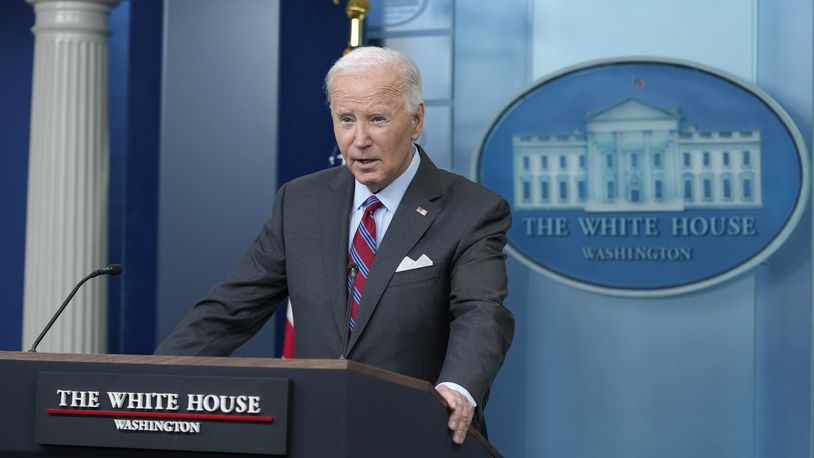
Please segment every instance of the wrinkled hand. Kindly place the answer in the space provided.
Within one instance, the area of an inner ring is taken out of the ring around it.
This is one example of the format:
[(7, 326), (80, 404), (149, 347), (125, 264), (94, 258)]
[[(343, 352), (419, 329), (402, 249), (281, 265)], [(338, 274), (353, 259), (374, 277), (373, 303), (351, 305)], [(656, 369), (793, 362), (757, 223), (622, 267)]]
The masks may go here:
[(453, 432), (452, 439), (453, 443), (461, 445), (464, 441), (469, 427), (472, 421), (474, 413), (474, 407), (463, 394), (459, 392), (442, 385), (437, 387), (437, 390), (447, 402), (450, 413), (448, 424), (449, 429)]

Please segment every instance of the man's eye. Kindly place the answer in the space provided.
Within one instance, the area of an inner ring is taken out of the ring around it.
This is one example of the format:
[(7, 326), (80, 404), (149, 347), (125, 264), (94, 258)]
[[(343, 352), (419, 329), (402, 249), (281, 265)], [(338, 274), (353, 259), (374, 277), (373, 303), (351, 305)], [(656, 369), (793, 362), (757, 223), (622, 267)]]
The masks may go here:
[(340, 117), (339, 119), (341, 123), (352, 123), (353, 121), (353, 119), (349, 117)]
[(385, 121), (385, 118), (381, 116), (376, 116), (371, 118), (371, 122), (376, 123), (381, 123)]

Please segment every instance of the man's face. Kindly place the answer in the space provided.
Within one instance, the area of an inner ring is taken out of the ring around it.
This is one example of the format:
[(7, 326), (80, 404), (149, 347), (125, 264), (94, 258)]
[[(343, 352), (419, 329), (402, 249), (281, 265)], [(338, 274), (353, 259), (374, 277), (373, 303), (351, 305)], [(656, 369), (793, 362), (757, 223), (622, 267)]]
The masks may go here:
[(414, 115), (406, 112), (404, 98), (396, 69), (385, 68), (362, 74), (339, 74), (334, 79), (331, 92), (331, 103), (334, 131), (338, 146), (350, 170), (358, 181), (376, 193), (388, 185), (407, 169), (412, 157), (412, 141), (418, 137), (423, 127), (424, 108), (422, 104)]

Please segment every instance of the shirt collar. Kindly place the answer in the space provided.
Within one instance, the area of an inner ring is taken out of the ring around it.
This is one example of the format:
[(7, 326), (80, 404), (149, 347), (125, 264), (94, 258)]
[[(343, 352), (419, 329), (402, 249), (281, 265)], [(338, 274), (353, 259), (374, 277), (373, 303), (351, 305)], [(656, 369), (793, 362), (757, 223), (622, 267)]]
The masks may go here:
[[(392, 212), (396, 210), (408, 187), (417, 172), (420, 162), (420, 156), (416, 147), (413, 143), (413, 155), (409, 166), (401, 175), (383, 189), (379, 191), (376, 195), (386, 209)], [(364, 203), (372, 194), (368, 188), (357, 180), (355, 180), (353, 207), (354, 211), (360, 208)]]

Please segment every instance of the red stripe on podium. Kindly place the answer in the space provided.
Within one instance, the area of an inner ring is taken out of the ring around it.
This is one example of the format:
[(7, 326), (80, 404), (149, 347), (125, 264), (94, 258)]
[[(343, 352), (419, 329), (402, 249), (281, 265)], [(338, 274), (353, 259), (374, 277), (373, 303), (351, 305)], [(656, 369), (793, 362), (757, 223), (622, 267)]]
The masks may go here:
[(82, 410), (70, 409), (48, 409), (47, 412), (52, 415), (72, 415), (91, 416), (145, 418), (179, 419), (192, 420), (233, 421), (246, 422), (252, 422), (273, 423), (273, 417), (269, 416), (259, 416), (203, 414), (168, 413), (156, 412), (133, 412), (111, 411)]

